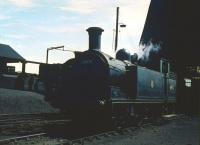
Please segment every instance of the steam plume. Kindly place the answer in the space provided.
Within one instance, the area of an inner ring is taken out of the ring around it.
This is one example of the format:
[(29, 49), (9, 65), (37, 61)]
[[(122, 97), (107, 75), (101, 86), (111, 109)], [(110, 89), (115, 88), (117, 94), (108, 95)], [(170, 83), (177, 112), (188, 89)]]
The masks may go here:
[(161, 44), (163, 43), (157, 43), (155, 44), (150, 41), (150, 42), (144, 45), (140, 45), (138, 55), (139, 59), (143, 61), (144, 62), (148, 62), (150, 58), (150, 54), (153, 53), (158, 53), (161, 49)]

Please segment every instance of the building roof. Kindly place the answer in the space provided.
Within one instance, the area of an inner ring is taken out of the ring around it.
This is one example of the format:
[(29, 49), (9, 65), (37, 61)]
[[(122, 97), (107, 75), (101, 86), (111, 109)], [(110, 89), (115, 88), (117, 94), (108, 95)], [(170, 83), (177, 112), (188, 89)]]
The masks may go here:
[(10, 62), (15, 62), (24, 61), (25, 59), (13, 49), (13, 48), (8, 45), (4, 44), (0, 44), (0, 61), (5, 60), (3, 61)]

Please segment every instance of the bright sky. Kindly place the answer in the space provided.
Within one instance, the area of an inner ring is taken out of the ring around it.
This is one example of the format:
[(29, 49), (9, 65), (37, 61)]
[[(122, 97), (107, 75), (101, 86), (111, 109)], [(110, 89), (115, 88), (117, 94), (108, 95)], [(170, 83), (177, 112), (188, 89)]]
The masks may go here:
[[(103, 52), (107, 53), (113, 56), (114, 52), (112, 44), (113, 42), (113, 30), (115, 29), (116, 7), (120, 6), (120, 17), (119, 22), (127, 25), (126, 28), (121, 28), (119, 35), (119, 45), (118, 49), (125, 48), (133, 53), (138, 51), (139, 47), (139, 42), (144, 25), (150, 2), (150, 0), (117, 0), (119, 1), (111, 0), (95, 0), (97, 1), (89, 0), (18, 0), (0, 0), (0, 43), (8, 44), (21, 54), (25, 59), (34, 61), (45, 62), (46, 54), (46, 50), (48, 47), (64, 45), (65, 49), (83, 51), (88, 49), (88, 34), (86, 31), (87, 28), (93, 26), (98, 26), (104, 29), (102, 36), (102, 42), (101, 47)], [(68, 52), (50, 51), (49, 58), (49, 63), (63, 63), (74, 55)], [(35, 66), (29, 65), (26, 70), (28, 72), (36, 72), (39, 70)]]

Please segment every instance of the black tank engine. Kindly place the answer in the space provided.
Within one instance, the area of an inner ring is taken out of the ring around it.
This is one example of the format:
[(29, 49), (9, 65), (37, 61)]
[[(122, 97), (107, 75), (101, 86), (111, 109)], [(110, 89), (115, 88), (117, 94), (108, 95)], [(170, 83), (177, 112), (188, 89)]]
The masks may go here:
[(69, 60), (63, 64), (42, 64), (40, 67), (40, 79), (44, 82), (46, 93), (46, 100), (56, 107), (63, 111), (67, 111), (77, 115), (84, 114), (94, 114), (98, 115), (102, 114), (110, 115), (110, 117), (114, 115), (130, 115), (151, 113), (156, 114), (168, 110), (174, 106), (176, 101), (176, 76), (168, 73), (163, 73), (139, 66), (134, 62), (136, 56), (132, 56), (121, 50), (117, 54), (117, 58), (114, 58), (100, 51), (102, 29), (98, 27), (91, 27), (87, 30), (89, 34), (89, 50), (82, 52), (75, 52), (75, 58)]

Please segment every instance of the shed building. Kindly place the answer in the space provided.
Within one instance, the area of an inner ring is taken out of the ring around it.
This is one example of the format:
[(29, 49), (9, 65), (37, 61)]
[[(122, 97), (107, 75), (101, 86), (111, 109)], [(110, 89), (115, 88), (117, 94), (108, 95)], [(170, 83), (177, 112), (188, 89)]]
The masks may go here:
[(15, 68), (10, 66), (7, 66), (7, 63), (12, 63), (23, 62), (21, 63), (25, 62), (25, 59), (19, 54), (11, 47), (8, 45), (4, 44), (0, 44), (0, 73), (11, 73), (15, 72)]

